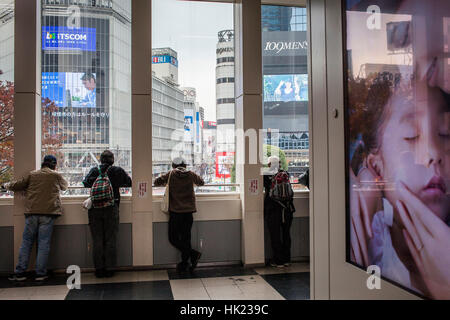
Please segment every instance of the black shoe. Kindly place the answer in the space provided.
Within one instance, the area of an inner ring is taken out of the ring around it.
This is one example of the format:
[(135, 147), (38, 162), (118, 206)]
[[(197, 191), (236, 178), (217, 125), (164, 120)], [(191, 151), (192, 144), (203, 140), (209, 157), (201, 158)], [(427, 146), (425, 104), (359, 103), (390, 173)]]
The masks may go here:
[(105, 270), (103, 269), (97, 269), (95, 272), (95, 276), (98, 278), (104, 278), (105, 276)]
[(8, 278), (8, 280), (18, 282), (26, 281), (27, 279), (27, 277), (25, 273), (13, 273), (15, 274), (11, 274)]
[(35, 281), (39, 282), (43, 282), (49, 279), (49, 277), (46, 273), (46, 275), (36, 275), (35, 280)]
[(176, 268), (177, 272), (186, 272), (188, 265), (186, 262), (181, 262), (179, 263), (178, 263)]
[(196, 268), (198, 263), (200, 259), (202, 254), (200, 252), (196, 251), (195, 250), (191, 256), (191, 264), (190, 271), (192, 271)]

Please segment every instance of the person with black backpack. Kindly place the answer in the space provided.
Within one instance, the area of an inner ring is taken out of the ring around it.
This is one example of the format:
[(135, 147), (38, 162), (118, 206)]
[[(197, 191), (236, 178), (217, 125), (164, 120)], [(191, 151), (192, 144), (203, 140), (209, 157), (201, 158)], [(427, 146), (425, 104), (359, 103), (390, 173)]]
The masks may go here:
[(120, 188), (127, 188), (132, 186), (132, 181), (128, 174), (120, 167), (113, 166), (114, 162), (114, 155), (111, 151), (107, 150), (101, 154), (100, 159), (101, 165), (97, 167), (92, 168), (86, 177), (83, 182), (84, 187), (91, 188), (91, 198), (92, 205), (88, 212), (89, 218), (89, 224), (93, 241), (93, 256), (95, 268), (95, 275), (100, 278), (105, 277), (111, 277), (115, 274), (111, 269), (116, 266), (117, 239), (119, 224)]
[(291, 243), (290, 230), (295, 210), (293, 203), (293, 197), (294, 193), (290, 181), (289, 173), (280, 168), (280, 162), (279, 158), (275, 156), (271, 156), (268, 161), (269, 171), (264, 176), (264, 186), (265, 190), (264, 205), (264, 212), (266, 219), (270, 236), (272, 251), (272, 259), (271, 266), (282, 268), (290, 265), (291, 255)]

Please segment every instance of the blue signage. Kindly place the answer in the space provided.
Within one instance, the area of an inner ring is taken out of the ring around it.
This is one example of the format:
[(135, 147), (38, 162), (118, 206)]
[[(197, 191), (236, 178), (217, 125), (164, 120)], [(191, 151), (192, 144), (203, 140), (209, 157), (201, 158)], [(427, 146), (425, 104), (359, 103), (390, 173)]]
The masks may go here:
[(96, 28), (73, 28), (53, 26), (44, 26), (42, 29), (42, 50), (65, 50), (88, 51), (96, 51)]
[(176, 67), (178, 67), (178, 63), (177, 59), (169, 55), (164, 55), (160, 56), (153, 56), (152, 59), (152, 64), (170, 63)]

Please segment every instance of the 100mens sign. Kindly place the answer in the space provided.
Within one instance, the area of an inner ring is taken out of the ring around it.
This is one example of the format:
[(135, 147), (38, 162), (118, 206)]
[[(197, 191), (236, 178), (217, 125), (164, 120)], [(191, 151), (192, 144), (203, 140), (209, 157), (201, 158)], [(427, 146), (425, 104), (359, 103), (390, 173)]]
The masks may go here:
[(305, 31), (269, 31), (267, 32), (263, 32), (263, 36), (262, 40), (263, 46), (263, 56), (306, 56), (308, 48), (307, 36)]

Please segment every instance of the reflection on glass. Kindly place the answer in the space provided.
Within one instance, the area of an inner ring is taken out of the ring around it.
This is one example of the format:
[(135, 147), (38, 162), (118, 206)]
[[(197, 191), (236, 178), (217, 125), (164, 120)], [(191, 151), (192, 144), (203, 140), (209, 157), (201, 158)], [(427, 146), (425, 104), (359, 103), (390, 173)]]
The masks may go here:
[(368, 1), (355, 1), (347, 0), (347, 63), (348, 67), (347, 96), (347, 152), (349, 168), (349, 237), (348, 256), (351, 262), (365, 268), (376, 264), (381, 270), (382, 276), (422, 296), (439, 299), (450, 299), (450, 252), (448, 248), (450, 237), (450, 104), (449, 62), (448, 58), (450, 3), (444, 0), (429, 2), (412, 0), (378, 1), (378, 9), (373, 7)]

